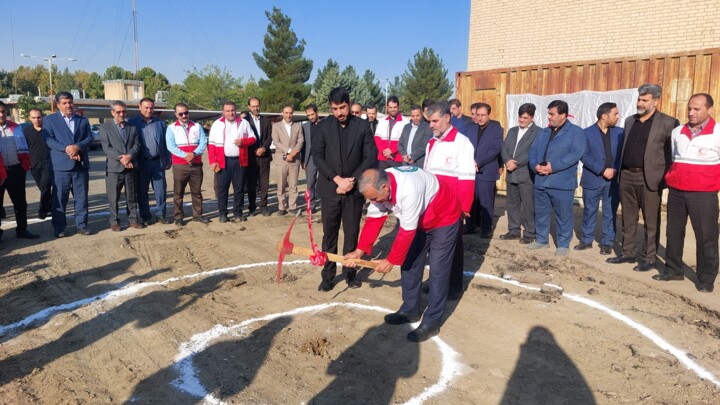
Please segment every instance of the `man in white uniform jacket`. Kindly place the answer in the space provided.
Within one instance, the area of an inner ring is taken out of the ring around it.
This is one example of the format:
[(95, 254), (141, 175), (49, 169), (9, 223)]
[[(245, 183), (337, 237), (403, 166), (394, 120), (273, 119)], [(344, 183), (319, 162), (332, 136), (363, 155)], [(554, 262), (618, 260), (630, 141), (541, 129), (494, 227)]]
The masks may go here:
[(438, 334), (447, 298), (451, 265), (462, 223), (460, 203), (454, 190), (447, 184), (439, 181), (435, 175), (415, 167), (404, 166), (385, 170), (369, 169), (364, 172), (359, 182), (359, 190), (370, 202), (366, 221), (362, 229), (357, 249), (344, 258), (360, 258), (364, 254), (370, 254), (390, 211), (399, 219), (400, 227), (387, 259), (377, 260), (376, 272), (388, 273), (394, 265), (401, 265), (402, 305), (398, 311), (384, 316), (387, 324), (400, 324), (416, 322), (420, 317), (421, 282), (428, 252), (430, 269), (428, 305), (419, 327), (408, 334), (408, 341), (422, 342)]

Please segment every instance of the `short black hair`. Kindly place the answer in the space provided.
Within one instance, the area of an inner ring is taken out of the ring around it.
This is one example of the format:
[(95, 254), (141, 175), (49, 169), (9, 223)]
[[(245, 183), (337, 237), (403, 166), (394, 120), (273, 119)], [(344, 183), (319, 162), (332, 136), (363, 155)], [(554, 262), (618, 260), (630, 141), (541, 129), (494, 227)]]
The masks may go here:
[(608, 102), (601, 104), (598, 108), (596, 115), (598, 120), (602, 119), (602, 115), (609, 114), (612, 109), (617, 107), (617, 104), (612, 102)]
[(705, 98), (705, 103), (707, 108), (709, 108), (713, 107), (714, 103), (714, 101), (711, 95), (707, 93), (696, 93), (691, 96), (690, 99), (701, 96)]
[(422, 109), (420, 105), (414, 104), (412, 106), (411, 104), (410, 111), (418, 110), (422, 111)]
[(567, 115), (569, 110), (568, 103), (562, 100), (553, 100), (548, 106), (548, 111), (552, 108), (557, 108), (558, 115), (559, 114), (563, 114)]
[(229, 105), (235, 108), (237, 108), (236, 103), (232, 101), (225, 101), (222, 106), (224, 110), (225, 105), (226, 106)]
[(462, 107), (461, 106), (461, 103), (459, 99), (455, 98), (456, 99), (452, 99), (448, 102), (452, 105), (450, 106), (454, 106), (458, 108)]
[(527, 114), (532, 117), (534, 117), (536, 110), (536, 106), (532, 103), (524, 103), (519, 107), (518, 112), (518, 116), (522, 116), (523, 114)]
[(328, 99), (329, 103), (334, 104), (339, 104), (346, 103), (350, 104), (350, 98), (348, 90), (342, 87), (337, 87), (332, 89), (328, 95)]
[(63, 99), (68, 99), (71, 101), (75, 100), (74, 99), (73, 95), (71, 93), (67, 92), (60, 92), (55, 95), (55, 102), (58, 103)]
[(5, 107), (7, 108), (5, 103), (4, 102), (0, 100), (0, 107)]
[(375, 104), (367, 104), (364, 108), (365, 110), (372, 109), (377, 110), (377, 106), (376, 108)]
[(388, 96), (387, 103), (385, 104), (390, 104), (388, 103), (393, 102), (399, 105), (400, 104), (399, 100), (397, 96), (390, 96), (389, 98)]
[(310, 104), (309, 104), (305, 107), (305, 111), (311, 110), (317, 113), (318, 109), (317, 105), (313, 103), (312, 103)]
[(139, 102), (138, 105), (140, 105), (145, 102), (150, 102), (154, 104), (155, 102), (155, 100), (151, 98), (147, 97), (143, 97)]
[(424, 99), (421, 104), (423, 110), (430, 107), (434, 102), (434, 100), (430, 99)]
[(491, 114), (492, 109), (490, 105), (486, 103), (482, 102), (478, 102), (480, 103), (477, 103), (476, 110), (482, 108), (486, 109), (489, 116), (490, 112)]

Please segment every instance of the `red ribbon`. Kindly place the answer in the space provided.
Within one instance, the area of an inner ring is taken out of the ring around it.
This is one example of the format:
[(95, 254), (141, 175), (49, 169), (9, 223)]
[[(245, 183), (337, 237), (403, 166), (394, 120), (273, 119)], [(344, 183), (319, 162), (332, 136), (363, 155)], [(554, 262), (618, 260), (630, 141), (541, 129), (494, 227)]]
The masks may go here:
[(313, 251), (313, 255), (309, 258), (311, 263), (315, 266), (324, 266), (328, 259), (327, 254), (319, 249), (318, 248), (314, 241), (313, 229), (312, 224), (312, 211), (310, 201), (310, 195), (309, 190), (306, 190), (304, 194), (306, 205), (307, 218), (309, 230), (309, 235), (310, 239), (311, 247)]

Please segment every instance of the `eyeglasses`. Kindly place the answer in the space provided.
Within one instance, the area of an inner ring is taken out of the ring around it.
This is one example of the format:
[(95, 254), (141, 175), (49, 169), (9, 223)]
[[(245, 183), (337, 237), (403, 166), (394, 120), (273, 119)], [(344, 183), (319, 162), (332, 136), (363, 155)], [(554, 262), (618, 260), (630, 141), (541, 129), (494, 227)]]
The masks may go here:
[(187, 112), (178, 112), (177, 115), (180, 116), (188, 116), (189, 114), (189, 112), (185, 111)]
[(117, 114), (125, 114), (128, 112), (125, 110), (121, 110), (119, 111), (117, 110), (113, 111)]

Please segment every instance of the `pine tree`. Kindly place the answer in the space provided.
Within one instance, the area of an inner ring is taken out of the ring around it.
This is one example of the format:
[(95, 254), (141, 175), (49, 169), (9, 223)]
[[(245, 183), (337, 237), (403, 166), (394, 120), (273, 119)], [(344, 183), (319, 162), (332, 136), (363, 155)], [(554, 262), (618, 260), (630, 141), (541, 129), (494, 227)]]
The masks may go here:
[(400, 95), (402, 103), (406, 105), (415, 104), (420, 104), (424, 99), (429, 98), (435, 100), (447, 100), (452, 93), (452, 89), (451, 84), (447, 77), (448, 72), (443, 63), (441, 58), (431, 49), (423, 48), (423, 50), (415, 54), (412, 62), (408, 61), (408, 70), (403, 74), (402, 79), (403, 84)]
[(272, 13), (267, 11), (265, 13), (269, 21), (267, 32), (264, 37), (264, 47), (261, 55), (252, 53), (257, 65), (266, 75), (268, 79), (263, 79), (259, 81), (262, 97), (263, 108), (267, 111), (279, 111), (284, 104), (291, 104), (297, 108), (302, 101), (306, 100), (312, 87), (305, 84), (309, 79), (312, 70), (313, 62), (303, 57), (305, 43), (304, 39), (299, 40), (294, 32), (290, 27), (291, 19), (282, 13), (279, 8), (273, 7)]
[(365, 84), (368, 89), (370, 96), (368, 102), (363, 105), (369, 104), (378, 107), (382, 111), (384, 111), (384, 94), (382, 89), (377, 80), (375, 75), (372, 71), (368, 69), (363, 75), (362, 80)]
[(339, 67), (337, 64), (331, 65), (329, 64), (324, 70), (322, 80), (316, 91), (316, 103), (320, 111), (329, 112), (330, 108), (328, 100), (328, 95), (332, 89), (340, 86), (341, 78)]

